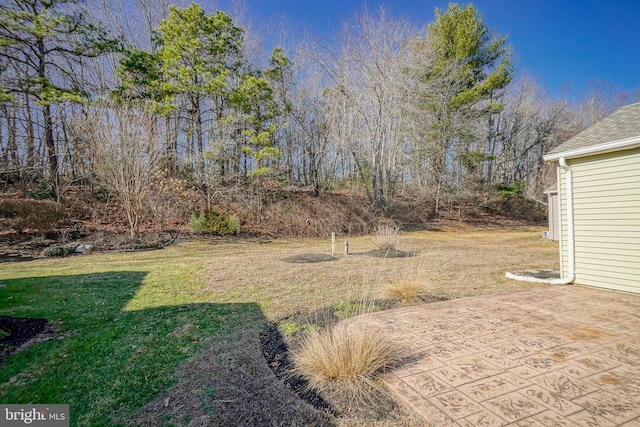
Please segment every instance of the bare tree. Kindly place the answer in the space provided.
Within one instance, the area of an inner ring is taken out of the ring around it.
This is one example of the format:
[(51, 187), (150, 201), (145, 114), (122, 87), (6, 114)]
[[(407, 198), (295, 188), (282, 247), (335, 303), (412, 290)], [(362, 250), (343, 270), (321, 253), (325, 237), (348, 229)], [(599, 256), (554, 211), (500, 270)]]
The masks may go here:
[(621, 89), (614, 84), (601, 80), (589, 80), (579, 92), (577, 98), (574, 109), (574, 113), (577, 123), (584, 128), (591, 126), (625, 105), (637, 102), (640, 98), (638, 91), (630, 93)]
[(325, 92), (333, 135), (348, 148), (370, 200), (378, 208), (385, 208), (393, 197), (396, 183), (400, 175), (404, 136), (402, 131), (405, 118), (401, 107), (405, 86), (402, 82), (402, 67), (407, 55), (407, 41), (415, 34), (415, 30), (407, 19), (392, 19), (382, 6), (375, 15), (366, 11), (345, 23), (336, 51), (330, 43), (316, 44), (316, 51), (323, 51), (324, 55), (317, 55), (316, 59), (330, 77), (333, 84)]
[(102, 105), (89, 109), (84, 117), (76, 117), (74, 128), (78, 136), (87, 140), (93, 152), (96, 178), (108, 190), (113, 193), (124, 209), (129, 223), (131, 239), (139, 234), (141, 222), (145, 216), (146, 201), (160, 167), (165, 148), (155, 120), (142, 106), (124, 105), (112, 105), (104, 102)]
[(543, 191), (549, 184), (549, 168), (542, 159), (543, 155), (552, 148), (570, 137), (571, 117), (569, 113), (569, 103), (562, 99), (555, 99), (540, 86), (537, 81), (525, 75), (513, 83), (505, 98), (505, 108), (499, 118), (499, 132), (497, 137), (500, 149), (496, 154), (496, 174), (493, 182), (512, 186), (518, 182), (526, 183), (525, 194), (530, 199), (543, 202)]

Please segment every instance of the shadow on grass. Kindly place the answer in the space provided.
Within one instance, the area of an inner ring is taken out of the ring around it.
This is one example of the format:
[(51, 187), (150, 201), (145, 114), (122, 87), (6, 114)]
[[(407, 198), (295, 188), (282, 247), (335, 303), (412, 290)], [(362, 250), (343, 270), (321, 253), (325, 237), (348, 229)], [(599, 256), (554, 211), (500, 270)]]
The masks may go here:
[(198, 302), (176, 305), (184, 296), (166, 299), (161, 306), (128, 311), (124, 309), (140, 289), (147, 272), (118, 271), (83, 275), (54, 276), (2, 280), (0, 291), (0, 315), (48, 319), (54, 324), (54, 330), (48, 337), (5, 359), (0, 365), (0, 403), (51, 403), (70, 404), (72, 425), (185, 425), (197, 420), (202, 424), (222, 425), (331, 425), (325, 415), (300, 400), (271, 373), (260, 351), (260, 333), (268, 323), (257, 304), (215, 304)]

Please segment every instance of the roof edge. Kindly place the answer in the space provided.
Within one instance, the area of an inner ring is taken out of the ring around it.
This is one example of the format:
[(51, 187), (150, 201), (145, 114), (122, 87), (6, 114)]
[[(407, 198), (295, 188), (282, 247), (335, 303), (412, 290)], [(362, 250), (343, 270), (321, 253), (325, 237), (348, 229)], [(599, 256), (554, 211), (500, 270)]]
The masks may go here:
[(543, 160), (549, 162), (558, 160), (563, 157), (568, 158), (572, 158), (588, 156), (623, 150), (640, 147), (640, 136), (635, 136), (633, 137), (592, 146), (548, 154), (543, 156)]

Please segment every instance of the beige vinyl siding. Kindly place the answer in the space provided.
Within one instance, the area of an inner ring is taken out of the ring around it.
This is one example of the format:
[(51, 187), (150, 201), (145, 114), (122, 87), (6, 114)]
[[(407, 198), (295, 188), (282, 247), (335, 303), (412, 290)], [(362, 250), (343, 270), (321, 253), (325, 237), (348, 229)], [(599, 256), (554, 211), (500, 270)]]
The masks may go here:
[[(573, 172), (574, 218), (576, 284), (600, 287), (617, 290), (640, 293), (640, 149), (635, 149), (596, 156), (566, 160)], [(568, 276), (567, 244), (566, 191), (564, 171), (559, 169), (559, 176), (561, 227), (562, 240), (561, 244), (563, 277)]]

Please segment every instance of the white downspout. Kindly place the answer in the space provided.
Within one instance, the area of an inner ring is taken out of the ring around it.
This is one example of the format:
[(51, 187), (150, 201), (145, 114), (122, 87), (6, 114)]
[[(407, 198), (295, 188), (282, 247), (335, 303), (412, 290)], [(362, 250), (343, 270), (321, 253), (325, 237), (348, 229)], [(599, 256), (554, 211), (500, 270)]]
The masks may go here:
[(568, 277), (564, 278), (562, 283), (557, 284), (569, 284), (574, 282), (575, 278), (575, 248), (574, 225), (574, 211), (573, 206), (574, 202), (573, 193), (573, 180), (571, 168), (567, 165), (565, 157), (561, 157), (559, 160), (559, 165), (565, 172), (566, 197), (567, 209), (567, 222), (568, 266)]
[(554, 279), (543, 279), (527, 276), (523, 276), (517, 275), (507, 272), (506, 277), (514, 280), (538, 283), (543, 283), (555, 285), (566, 285), (574, 282), (575, 278), (575, 248), (574, 225), (573, 200), (573, 186), (572, 169), (567, 165), (565, 157), (559, 158), (559, 165), (565, 172), (565, 176), (567, 208), (567, 226), (568, 268), (568, 275), (566, 278)]

